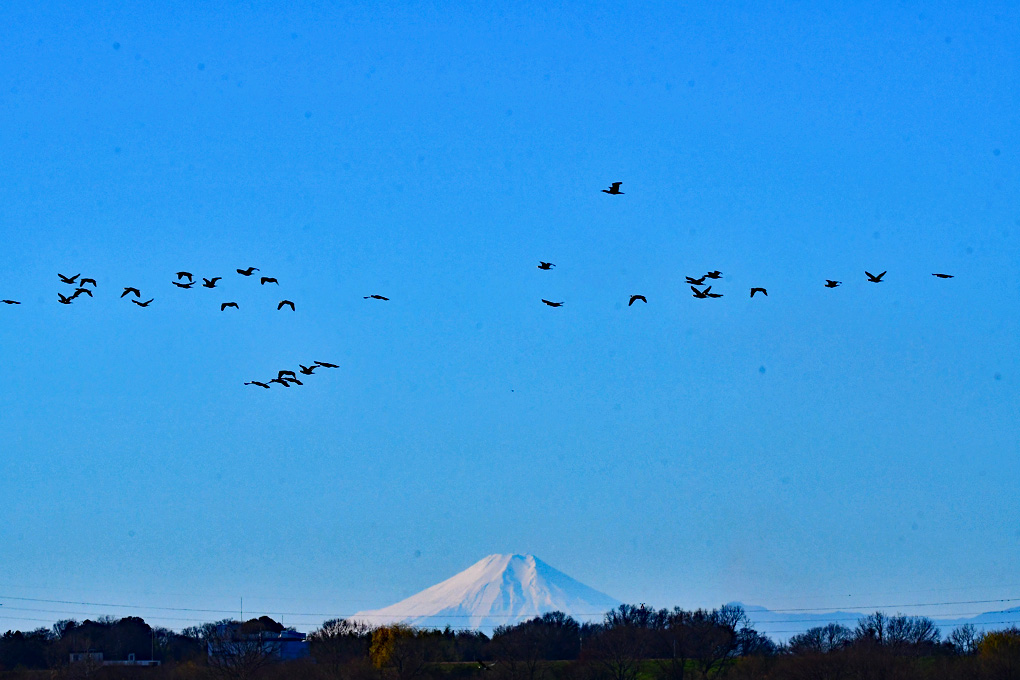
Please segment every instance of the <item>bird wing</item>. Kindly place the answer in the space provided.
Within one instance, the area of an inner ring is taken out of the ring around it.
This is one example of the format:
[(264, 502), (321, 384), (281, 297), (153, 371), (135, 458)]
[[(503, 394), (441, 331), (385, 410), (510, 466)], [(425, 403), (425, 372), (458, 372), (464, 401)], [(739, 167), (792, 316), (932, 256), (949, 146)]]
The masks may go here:
[(614, 190), (618, 190), (622, 183), (623, 182), (615, 182), (611, 184), (611, 188)]

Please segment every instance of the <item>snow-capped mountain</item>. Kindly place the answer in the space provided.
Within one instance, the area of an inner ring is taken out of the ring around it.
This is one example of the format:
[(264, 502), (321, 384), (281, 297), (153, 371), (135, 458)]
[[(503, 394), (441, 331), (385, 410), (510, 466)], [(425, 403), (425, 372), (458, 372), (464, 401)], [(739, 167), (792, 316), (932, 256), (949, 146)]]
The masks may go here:
[(561, 611), (580, 621), (601, 620), (603, 614), (621, 604), (618, 600), (582, 584), (531, 555), (507, 554), (494, 554), (483, 559), (456, 575), (419, 593), (385, 608), (359, 612), (351, 617), (373, 625), (380, 625), (400, 622), (420, 627), (437, 628), (445, 627), (478, 629), (488, 632), (500, 625), (517, 623), (553, 611)]

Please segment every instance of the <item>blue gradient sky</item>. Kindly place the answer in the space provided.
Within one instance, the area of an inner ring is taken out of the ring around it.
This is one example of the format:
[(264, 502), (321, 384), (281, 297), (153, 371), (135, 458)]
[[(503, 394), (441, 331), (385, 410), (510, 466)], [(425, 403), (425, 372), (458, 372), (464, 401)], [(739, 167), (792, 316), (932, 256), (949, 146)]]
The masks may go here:
[[(395, 602), (495, 552), (528, 552), (620, 600), (691, 607), (737, 600), (774, 607), (818, 606), (1020, 597), (1020, 206), (1020, 13), (1014, 3), (919, 4), (749, 3), (501, 3), (335, 4), (290, 2), (158, 4), (15, 2), (0, 6), (0, 236), (0, 296), (24, 301), (0, 310), (0, 603), (0, 629), (36, 627), (71, 613), (137, 614), (175, 628), (222, 615), (16, 602), (12, 597), (220, 609), (245, 607), (300, 625)], [(263, 390), (240, 384), (317, 358), (341, 364), (298, 388)], [(96, 298), (58, 306), (56, 272), (96, 277)], [(682, 276), (722, 269), (719, 300), (693, 300)], [(217, 291), (174, 289), (169, 281), (180, 268), (225, 279)], [(250, 264), (282, 282), (271, 291), (232, 272)], [(144, 310), (116, 297), (124, 285), (137, 285), (156, 302)], [(890, 272), (880, 286), (865, 282), (863, 270)], [(624, 197), (599, 193), (611, 181), (623, 181)], [(296, 314), (274, 311), (284, 296), (297, 302)], [(648, 306), (625, 306), (630, 293), (646, 294)], [(241, 310), (220, 314), (224, 300), (238, 300)], [(747, 297), (760, 284), (770, 297)]]

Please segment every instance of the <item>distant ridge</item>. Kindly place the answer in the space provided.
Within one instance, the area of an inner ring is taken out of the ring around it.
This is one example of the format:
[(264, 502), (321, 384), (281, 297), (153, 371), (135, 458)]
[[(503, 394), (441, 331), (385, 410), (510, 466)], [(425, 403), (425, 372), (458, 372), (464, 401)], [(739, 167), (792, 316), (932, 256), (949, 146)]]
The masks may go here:
[(511, 554), (492, 554), (454, 576), (419, 593), (385, 608), (359, 612), (350, 617), (374, 625), (401, 623), (422, 627), (439, 628), (447, 627), (479, 629), (487, 631), (500, 625), (517, 623), (553, 611), (561, 611), (580, 621), (601, 620), (604, 613), (618, 606), (620, 601), (579, 582), (531, 555)]
[[(858, 620), (874, 612), (864, 611), (798, 612), (794, 614), (787, 612), (777, 612), (758, 606), (734, 602), (730, 604), (743, 607), (752, 626), (758, 631), (767, 635), (778, 641), (785, 641), (794, 635), (805, 632), (811, 628), (832, 623), (837, 623), (851, 629), (856, 627)], [(965, 618), (939, 618), (929, 616), (944, 636), (957, 627), (967, 624), (974, 625), (979, 632), (999, 630), (1020, 624), (1020, 607), (1013, 607), (1003, 610), (988, 612)], [(898, 612), (881, 609), (886, 615), (894, 615)], [(927, 616), (924, 614), (908, 614), (912, 616)]]

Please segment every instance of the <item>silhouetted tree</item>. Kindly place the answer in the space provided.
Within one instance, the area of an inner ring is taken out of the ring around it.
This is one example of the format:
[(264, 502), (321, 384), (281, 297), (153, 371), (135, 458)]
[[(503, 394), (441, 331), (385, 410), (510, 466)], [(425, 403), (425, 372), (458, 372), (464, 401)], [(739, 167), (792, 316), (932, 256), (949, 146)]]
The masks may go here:
[(791, 637), (788, 644), (789, 651), (796, 654), (827, 654), (842, 649), (853, 640), (853, 633), (845, 626), (835, 623), (830, 623), (824, 626), (814, 627), (803, 633)]
[(701, 609), (692, 612), (689, 620), (691, 629), (689, 654), (701, 676), (706, 677), (724, 668), (728, 662), (739, 653), (738, 627), (744, 627), (746, 620), (743, 608), (733, 605), (725, 605), (718, 609), (709, 611)]
[(211, 630), (205, 630), (205, 641), (208, 647), (208, 667), (214, 675), (231, 680), (248, 680), (255, 677), (264, 669), (277, 661), (279, 657), (280, 645), (275, 633), (282, 632), (283, 627), (271, 619), (267, 622), (260, 619), (253, 619), (243, 623), (236, 622), (222, 623)]
[(948, 637), (948, 640), (953, 647), (956, 653), (960, 655), (970, 655), (976, 653), (980, 637), (977, 632), (977, 630), (973, 624), (966, 624), (953, 630)]
[(7, 631), (0, 639), (0, 670), (11, 670), (19, 667), (41, 669), (47, 667), (47, 648), (54, 638), (50, 631), (43, 627), (27, 633)]
[(411, 680), (422, 674), (427, 663), (432, 660), (434, 650), (425, 644), (425, 636), (415, 628), (401, 624), (394, 624), (373, 629), (370, 648), (370, 658), (373, 666), (395, 680)]
[(498, 677), (504, 680), (536, 680), (541, 676), (542, 664), (546, 654), (545, 645), (547, 641), (542, 635), (539, 626), (529, 625), (530, 621), (512, 626), (499, 626), (494, 630), (489, 648), (491, 656), (496, 663), (495, 669)]
[(309, 635), (311, 655), (327, 677), (339, 680), (348, 680), (365, 677), (370, 666), (368, 656), (372, 638), (372, 630), (368, 625), (358, 621), (340, 618), (327, 621)]
[(983, 636), (977, 647), (982, 669), (988, 678), (996, 680), (1020, 680), (1020, 628), (1014, 627), (1006, 630), (988, 633)]
[(581, 654), (581, 660), (601, 672), (612, 680), (635, 680), (650, 644), (650, 630), (653, 618), (653, 611), (643, 605), (637, 606), (624, 604), (607, 613), (604, 622), (593, 630)]

